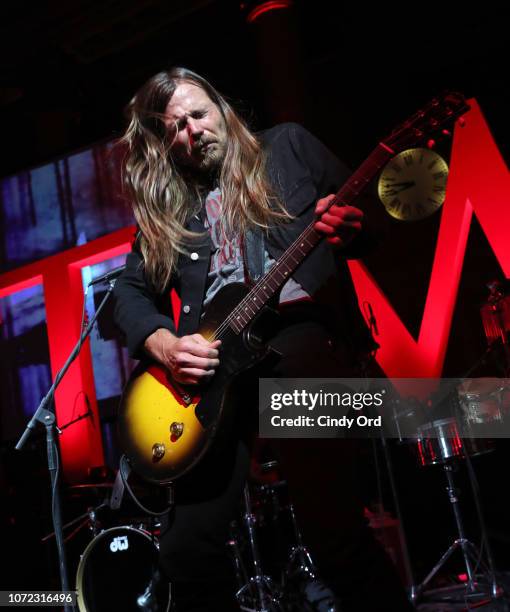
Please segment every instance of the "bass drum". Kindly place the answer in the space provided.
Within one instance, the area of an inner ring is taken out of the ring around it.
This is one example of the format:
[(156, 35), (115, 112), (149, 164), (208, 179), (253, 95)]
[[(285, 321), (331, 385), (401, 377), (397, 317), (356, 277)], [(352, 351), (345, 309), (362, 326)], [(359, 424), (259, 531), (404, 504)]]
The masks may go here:
[(111, 612), (116, 609), (125, 612), (138, 612), (152, 609), (157, 573), (157, 563), (158, 549), (153, 537), (145, 531), (128, 526), (109, 528), (102, 532), (93, 539), (86, 548), (79, 563), (77, 574), (77, 582), (78, 605), (80, 612)]

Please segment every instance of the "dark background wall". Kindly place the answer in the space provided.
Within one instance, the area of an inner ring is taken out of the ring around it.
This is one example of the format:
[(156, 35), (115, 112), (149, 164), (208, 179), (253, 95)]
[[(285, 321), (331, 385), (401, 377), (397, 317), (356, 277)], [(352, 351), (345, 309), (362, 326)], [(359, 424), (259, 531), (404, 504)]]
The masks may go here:
[[(278, 118), (301, 118), (352, 164), (361, 160), (371, 145), (395, 123), (444, 87), (458, 88), (479, 100), (505, 154), (509, 153), (505, 115), (509, 100), (508, 80), (505, 76), (508, 53), (503, 8), (492, 2), (477, 3), (472, 9), (462, 2), (444, 2), (441, 6), (374, 3), (295, 0), (293, 9), (268, 12), (249, 25), (245, 18), (249, 4), (226, 0), (112, 0), (31, 2), (6, 0), (0, 10), (0, 103), (3, 109), (1, 175), (5, 175), (116, 134), (122, 129), (122, 108), (139, 85), (159, 69), (180, 63), (206, 75), (232, 98), (245, 101), (244, 108), (254, 111), (255, 125), (265, 127)], [(302, 96), (293, 102), (285, 89)]]

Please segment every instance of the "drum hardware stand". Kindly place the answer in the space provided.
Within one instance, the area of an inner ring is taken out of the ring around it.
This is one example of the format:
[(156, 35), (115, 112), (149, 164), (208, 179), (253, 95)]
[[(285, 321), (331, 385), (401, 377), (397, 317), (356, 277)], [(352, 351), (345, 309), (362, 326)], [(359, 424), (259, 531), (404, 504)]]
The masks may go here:
[[(379, 438), (385, 461), (398, 526), (398, 530), (403, 560), (404, 570), (407, 577), (407, 592), (410, 602), (415, 605), (418, 597), (418, 593), (413, 569), (409, 552), (407, 537), (404, 527), (403, 519), (395, 480), (393, 464), (390, 452), (383, 429), (381, 430)], [(398, 438), (401, 443), (403, 439), (400, 428), (399, 417), (403, 415), (409, 415), (409, 408), (397, 413), (394, 399), (391, 403), (393, 415), (393, 421), (396, 425), (398, 430)], [(373, 439), (374, 454), (378, 481), (380, 477), (379, 463), (377, 457), (376, 440)], [(415, 412), (416, 405), (410, 409)]]
[[(425, 587), (457, 549), (461, 550), (468, 579), (465, 586), (461, 586), (463, 599), (490, 595), (491, 599), (495, 599), (503, 595), (503, 590), (498, 587), (496, 580), (492, 554), (479, 497), (477, 483), (463, 432), (460, 428), (458, 434), (463, 450), (463, 457), (467, 462), (470, 481), (478, 517), (482, 539), (482, 548), (485, 544), (486, 562), (482, 556), (482, 550), (478, 550), (474, 544), (466, 538), (463, 520), (460, 508), (458, 493), (454, 480), (454, 471), (458, 464), (453, 456), (442, 460), (442, 467), (446, 477), (448, 485), (446, 489), (453, 510), (458, 536), (423, 581), (418, 587), (418, 594), (422, 593)], [(461, 423), (463, 419), (456, 387), (450, 401), (456, 423)], [(448, 587), (427, 592), (431, 595), (441, 595), (451, 598), (452, 588)], [(480, 566), (482, 570), (482, 575), (489, 588), (483, 589), (476, 579), (476, 570)], [(472, 372), (473, 368), (468, 369), (468, 375)]]
[[(407, 538), (403, 523), (403, 519), (396, 485), (392, 460), (383, 429), (381, 429), (379, 438), (384, 457), (394, 505), (396, 517), (398, 522), (398, 531), (402, 551), (404, 568), (408, 580), (407, 589), (408, 597), (412, 605), (415, 605), (418, 597), (418, 592), (410, 556)], [(393, 415), (393, 421), (396, 425), (400, 443), (403, 439), (401, 435), (400, 424), (398, 418), (402, 413), (397, 413), (394, 399), (391, 403)], [(376, 319), (370, 305), (367, 301), (370, 313), (370, 329), (378, 335)], [(369, 380), (369, 361), (364, 361), (361, 368), (365, 379)], [(379, 477), (380, 472), (377, 457), (376, 440), (373, 438), (373, 446), (377, 472)], [(372, 353), (371, 360), (375, 362), (376, 353), (379, 347), (377, 344), (377, 348)]]
[[(478, 483), (469, 452), (465, 452), (465, 458), (467, 469), (479, 522), (482, 541), (482, 549), (485, 547), (486, 564), (484, 563), (486, 569), (484, 573), (490, 588), (490, 595), (492, 599), (496, 599), (505, 594), (505, 590), (497, 584), (496, 573), (493, 556), (481, 504)], [(482, 363), (486, 358), (494, 349), (494, 342), (488, 346), (488, 347), (481, 359), (473, 367), (472, 366), (462, 378), (468, 378), (481, 361)], [(452, 399), (455, 414), (457, 419), (462, 419), (459, 397), (457, 393)], [(504, 346), (506, 356), (508, 357), (508, 344), (504, 326), (504, 322), (501, 317), (501, 340)], [(510, 360), (507, 360), (506, 374), (510, 373)], [(461, 436), (462, 443), (465, 447), (464, 442), (464, 438)], [(501, 396), (498, 401), (501, 407)], [(457, 508), (460, 515), (460, 510)]]
[[(462, 598), (477, 597), (488, 594), (479, 589), (476, 580), (475, 571), (478, 564), (482, 567), (482, 573), (490, 587), (491, 598), (497, 598), (501, 593), (498, 589), (496, 584), (493, 570), (483, 561), (481, 553), (472, 542), (466, 538), (462, 516), (460, 511), (458, 494), (453, 478), (454, 466), (449, 462), (442, 465), (448, 482), (447, 491), (454, 515), (458, 536), (443, 555), (438, 562), (417, 588), (417, 596), (421, 595), (427, 585), (457, 549), (461, 550), (468, 579), (466, 586), (461, 588), (465, 591)], [(429, 592), (429, 595), (444, 593), (452, 589), (448, 588)]]
[[(303, 543), (301, 532), (298, 525), (293, 504), (289, 502), (288, 507), (291, 519), (296, 545), (292, 547), (287, 565), (283, 577), (282, 586), (284, 593), (286, 585), (290, 582), (291, 576), (297, 574), (308, 579), (308, 585), (313, 593), (309, 592), (307, 596), (311, 603), (320, 603), (327, 607), (327, 612), (340, 612), (335, 602), (335, 594), (319, 578), (317, 574), (317, 569), (306, 546)], [(322, 605), (321, 610), (325, 609)]]
[[(69, 357), (62, 368), (56, 375), (55, 380), (47, 393), (41, 401), (36, 411), (28, 423), (24, 432), (16, 445), (16, 450), (21, 450), (36, 427), (37, 423), (44, 424), (46, 431), (46, 444), (52, 496), (52, 512), (54, 531), (57, 545), (61, 590), (67, 592), (71, 591), (69, 584), (63, 533), (59, 482), (58, 480), (60, 463), (58, 450), (55, 438), (55, 429), (59, 435), (63, 432), (56, 424), (55, 413), (51, 407), (54, 401), (54, 396), (56, 389), (72, 363), (78, 355), (85, 340), (90, 334), (94, 324), (112, 292), (115, 284), (115, 278), (120, 273), (116, 270), (110, 272), (91, 282), (88, 287), (101, 281), (108, 281), (108, 287), (104, 297), (89, 322), (81, 331), (80, 337)], [(65, 612), (71, 612), (76, 608), (72, 605), (67, 604), (63, 607)], [(83, 308), (85, 313), (85, 298)]]
[[(291, 567), (292, 565), (297, 563), (297, 570), (302, 573), (307, 574), (312, 579), (317, 579), (317, 571), (307, 548), (304, 546), (301, 533), (298, 526), (296, 518), (293, 503), (288, 506), (295, 538), (297, 545), (292, 547), (290, 553), (288, 566)], [(290, 572), (287, 569), (287, 574)]]
[[(489, 540), (481, 503), (479, 494), (478, 483), (469, 453), (465, 451), (465, 457), (467, 468), (476, 508), (482, 539), (482, 547), (485, 546), (485, 552), (487, 563), (484, 563), (485, 569), (484, 574), (490, 587), (490, 595), (492, 599), (496, 599), (504, 594), (504, 589), (498, 587), (496, 579), (496, 571), (493, 558), (492, 549)], [(461, 412), (458, 394), (453, 399), (454, 408), (457, 418), (461, 418)], [(460, 510), (457, 506), (457, 511), (460, 517)], [(450, 477), (453, 483), (453, 477), (450, 472)], [(464, 438), (461, 437), (462, 442), (464, 446)], [(493, 350), (491, 345), (488, 350)], [(473, 369), (469, 369), (469, 374), (472, 370)], [(475, 547), (475, 552), (478, 552)]]
[[(308, 550), (303, 542), (296, 517), (293, 504), (287, 503), (285, 507), (289, 512), (295, 545), (291, 548), (281, 575), (281, 582), (277, 585), (268, 576), (263, 575), (255, 529), (257, 519), (252, 512), (252, 505), (248, 485), (245, 486), (245, 509), (244, 522), (248, 533), (250, 550), (255, 572), (254, 577), (248, 577), (238, 542), (240, 538), (238, 530), (238, 524), (234, 521), (231, 526), (232, 538), (227, 544), (233, 557), (239, 589), (236, 594), (236, 598), (242, 610), (249, 612), (283, 612), (287, 610), (301, 610), (301, 602), (287, 599), (286, 590), (290, 593), (299, 593), (299, 597), (305, 597), (308, 603), (307, 610), (315, 610), (325, 612), (340, 612), (336, 602), (334, 593), (321, 581), (317, 574), (317, 570)], [(260, 489), (274, 495), (276, 486), (287, 483), (280, 481), (274, 484), (261, 485)], [(261, 465), (264, 471), (277, 465), (277, 461), (271, 461)]]
[[(504, 589), (498, 587), (496, 579), (496, 571), (494, 563), (494, 558), (492, 554), (492, 548), (490, 544), (479, 494), (478, 483), (469, 452), (465, 454), (466, 463), (477, 514), (482, 538), (482, 546), (485, 545), (485, 554), (487, 561), (487, 567), (486, 574), (488, 582), (490, 586), (490, 594), (492, 599), (496, 599), (504, 594)], [(458, 394), (454, 399), (454, 408), (459, 418), (461, 412)], [(508, 357), (508, 343), (502, 338), (505, 349), (505, 353)], [(510, 372), (510, 361), (507, 361), (507, 367), (506, 372)], [(463, 445), (465, 438), (461, 438)], [(501, 395), (499, 403), (501, 408)], [(488, 350), (492, 350), (492, 345)], [(469, 372), (473, 371), (470, 368)]]
[(416, 585), (415, 578), (408, 547), (407, 537), (404, 528), (402, 515), (394, 475), (393, 465), (389, 449), (383, 431), (381, 431), (380, 441), (386, 464), (395, 511), (396, 516), (398, 523), (398, 530), (402, 552), (404, 568), (408, 582), (407, 591), (410, 602), (415, 606), (419, 594), (418, 587)]
[(235, 538), (228, 543), (234, 556), (237, 573), (238, 581), (245, 580), (235, 595), (242, 611), (250, 612), (278, 612), (282, 610), (280, 603), (281, 594), (279, 589), (274, 583), (271, 578), (263, 574), (255, 527), (256, 518), (253, 513), (249, 489), (247, 484), (244, 490), (245, 513), (243, 517), (247, 530), (251, 555), (254, 571), (254, 575), (248, 578), (245, 570), (237, 543)]
[(487, 573), (489, 580), (491, 598), (496, 599), (504, 594), (505, 590), (498, 586), (496, 579), (496, 572), (491, 548), (479, 497), (478, 492), (478, 484), (471, 461), (470, 457), (466, 455), (466, 463), (473, 493), (479, 521), (482, 538), (482, 547), (485, 546), (485, 552), (487, 560)]
[[(461, 547), (468, 577), (468, 585), (472, 595), (480, 596), (482, 593), (474, 588), (474, 574), (472, 570), (471, 561), (477, 566), (481, 557), (480, 553), (473, 543), (465, 538), (462, 518), (459, 507), (453, 480), (453, 467), (449, 464), (442, 464), (448, 480), (448, 494), (453, 507), (459, 537), (450, 547), (433, 569), (426, 577), (420, 585), (416, 583), (410, 559), (405, 532), (403, 528), (401, 512), (394, 477), (391, 458), (384, 434), (382, 431), (380, 438), (387, 466), (388, 474), (397, 516), (405, 570), (408, 577), (408, 593), (410, 601), (414, 606), (422, 595), (426, 586), (437, 573), (457, 548)], [(487, 557), (488, 565), (483, 562), (484, 574), (490, 585), (490, 591), (493, 598), (498, 597), (501, 593), (495, 582), (491, 552), (487, 542)], [(487, 541), (485, 525), (475, 488), (472, 481), (473, 490), (483, 537)], [(407, 415), (417, 407), (406, 409), (397, 413), (393, 405), (393, 418), (397, 425), (399, 437), (400, 433), (398, 418), (403, 415)], [(447, 589), (439, 589), (435, 592), (445, 592)], [(466, 460), (470, 461), (466, 452)]]
[[(97, 512), (102, 509), (110, 506), (109, 502), (105, 501), (95, 508), (93, 507), (88, 508), (86, 512), (75, 518), (62, 526), (62, 531), (81, 521), (77, 527), (69, 534), (63, 540), (65, 544), (72, 539), (81, 529), (88, 526), (90, 529), (94, 538), (98, 533), (100, 524), (97, 518)], [(44, 542), (48, 541), (55, 536), (55, 532), (52, 532), (41, 538), (41, 542)]]
[[(236, 598), (238, 601), (241, 596), (241, 592), (249, 583), (250, 589), (252, 586), (249, 581), (245, 566), (242, 559), (242, 556), (239, 545), (240, 534), (238, 530), (238, 525), (236, 521), (233, 521), (230, 526), (231, 538), (227, 543), (227, 547), (228, 547), (235, 566), (235, 571), (238, 584), (238, 590), (236, 593)], [(250, 596), (254, 597), (253, 588), (251, 590)]]

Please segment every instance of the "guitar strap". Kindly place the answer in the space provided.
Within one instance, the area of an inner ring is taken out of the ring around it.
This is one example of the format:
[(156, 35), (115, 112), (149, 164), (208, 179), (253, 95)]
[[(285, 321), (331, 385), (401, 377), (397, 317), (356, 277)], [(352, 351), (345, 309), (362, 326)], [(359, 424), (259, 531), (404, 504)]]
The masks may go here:
[(168, 506), (162, 511), (153, 511), (144, 506), (136, 496), (128, 482), (128, 478), (132, 471), (131, 466), (125, 454), (120, 457), (119, 468), (116, 477), (109, 504), (112, 510), (119, 510), (126, 490), (134, 502), (145, 514), (155, 517), (160, 517), (166, 515), (172, 508), (174, 504), (173, 493), (173, 483), (167, 484), (167, 496)]
[[(121, 473), (122, 463), (116, 476), (110, 500), (110, 507), (112, 510), (116, 510), (120, 509), (125, 490), (123, 474)], [(126, 479), (129, 476), (130, 468), (129, 466), (129, 472), (125, 475)]]
[(250, 280), (253, 284), (257, 282), (260, 277), (264, 275), (264, 262), (265, 258), (264, 247), (264, 238), (262, 230), (257, 227), (256, 228), (250, 229), (246, 232), (244, 243), (244, 263)]

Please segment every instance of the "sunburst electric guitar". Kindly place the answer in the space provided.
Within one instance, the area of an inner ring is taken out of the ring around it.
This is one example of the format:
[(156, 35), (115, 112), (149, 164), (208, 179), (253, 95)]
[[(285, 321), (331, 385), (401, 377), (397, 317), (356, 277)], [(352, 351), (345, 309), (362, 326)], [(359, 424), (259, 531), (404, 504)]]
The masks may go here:
[[(175, 480), (191, 469), (203, 457), (219, 429), (232, 403), (229, 392), (236, 377), (264, 359), (268, 351), (255, 332), (257, 321), (271, 299), (322, 239), (311, 223), (288, 248), (268, 272), (251, 288), (239, 283), (228, 284), (219, 291), (211, 302), (198, 331), (209, 341), (221, 338), (220, 364), (210, 382), (203, 386), (183, 386), (175, 382), (164, 367), (154, 364), (142, 371), (137, 371), (126, 386), (120, 405), (119, 428), (121, 445), (134, 471), (150, 482), (163, 485)], [(341, 188), (330, 205), (352, 204), (364, 188), (390, 159), (406, 148), (420, 143), (441, 131), (446, 125), (452, 123), (469, 109), (462, 95), (455, 93), (447, 93), (430, 103), (393, 131), (388, 138), (378, 144), (366, 160)]]

